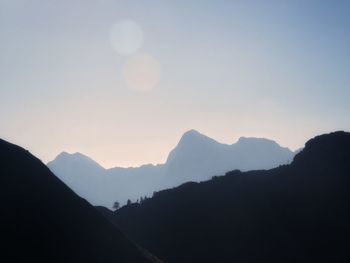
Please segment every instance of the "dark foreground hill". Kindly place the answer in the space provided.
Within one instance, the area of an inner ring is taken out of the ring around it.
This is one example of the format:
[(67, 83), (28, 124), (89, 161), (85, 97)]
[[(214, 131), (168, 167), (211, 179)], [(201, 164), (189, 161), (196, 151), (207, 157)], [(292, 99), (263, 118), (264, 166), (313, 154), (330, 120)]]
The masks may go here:
[(78, 196), (60, 181), (37, 159), (21, 148), (0, 140), (0, 194), (1, 206), (0, 223), (1, 227), (0, 238), (0, 262), (7, 262), (92, 262), (106, 263), (111, 262), (133, 262), (138, 263), (157, 262), (150, 254), (140, 249), (121, 234), (117, 228), (102, 216), (90, 205)]
[(350, 133), (337, 132), (314, 138), (307, 143), (305, 149), (296, 156), (292, 164), (266, 171), (255, 171), (247, 172), (233, 171), (209, 181), (198, 183), (188, 183), (176, 188), (159, 192), (141, 204), (134, 204), (126, 206), (107, 216), (133, 239), (167, 262), (279, 262), (350, 262)]

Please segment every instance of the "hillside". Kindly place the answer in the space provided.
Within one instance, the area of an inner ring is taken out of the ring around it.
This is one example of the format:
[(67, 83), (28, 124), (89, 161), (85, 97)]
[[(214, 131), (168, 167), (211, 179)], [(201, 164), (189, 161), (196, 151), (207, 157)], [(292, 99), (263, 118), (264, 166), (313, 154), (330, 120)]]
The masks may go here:
[(130, 241), (112, 224), (97, 212), (95, 208), (79, 197), (51, 173), (49, 169), (27, 151), (0, 139), (0, 182), (1, 214), (0, 218), (1, 230), (1, 257), (4, 262), (89, 262), (93, 263), (124, 262), (147, 263), (158, 262), (154, 257)]
[(350, 262), (350, 244), (348, 240), (350, 233), (350, 134), (345, 132), (336, 132), (330, 134), (319, 136), (307, 142), (305, 149), (298, 154), (290, 165), (286, 165), (267, 171), (253, 171), (247, 172), (233, 171), (209, 181), (198, 183), (186, 183), (176, 188), (159, 192), (141, 204), (133, 204), (122, 208), (113, 213), (103, 212), (130, 237), (168, 262), (310, 262)]

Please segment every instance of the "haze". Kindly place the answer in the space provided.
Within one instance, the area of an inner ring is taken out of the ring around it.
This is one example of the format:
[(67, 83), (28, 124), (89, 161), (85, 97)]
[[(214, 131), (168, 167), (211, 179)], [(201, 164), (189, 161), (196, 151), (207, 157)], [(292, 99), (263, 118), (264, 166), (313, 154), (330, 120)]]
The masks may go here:
[(162, 163), (185, 131), (193, 128), (224, 143), (233, 143), (241, 136), (252, 136), (270, 138), (292, 149), (302, 147), (305, 141), (315, 135), (336, 130), (349, 130), (350, 102), (350, 33), (350, 3), (346, 1), (144, 1), (72, 1), (0, 0), (0, 136), (28, 148), (45, 162), (52, 160), (60, 151), (81, 152), (90, 156), (106, 167), (138, 165), (146, 163)]

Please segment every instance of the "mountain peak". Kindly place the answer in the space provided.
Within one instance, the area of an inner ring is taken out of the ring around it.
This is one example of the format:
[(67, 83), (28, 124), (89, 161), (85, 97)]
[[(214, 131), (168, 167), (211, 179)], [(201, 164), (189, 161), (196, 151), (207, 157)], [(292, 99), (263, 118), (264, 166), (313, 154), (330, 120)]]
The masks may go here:
[(83, 154), (79, 152), (70, 153), (65, 151), (62, 151), (61, 153), (56, 156), (55, 160), (64, 160), (68, 158), (71, 160), (75, 160), (75, 161), (79, 160), (84, 161), (82, 160), (95, 162), (94, 160), (86, 155)]
[(260, 143), (273, 144), (278, 145), (274, 140), (266, 139), (267, 138), (250, 137), (245, 137), (243, 136), (238, 139), (237, 144), (255, 143)]
[(184, 137), (193, 137), (202, 136), (206, 136), (202, 134), (201, 133), (194, 129), (191, 129), (187, 131), (181, 136)]
[(213, 142), (219, 143), (213, 139), (197, 131), (198, 130), (191, 129), (183, 134), (180, 140), (178, 145), (191, 143), (189, 144), (202, 142), (204, 141)]
[(86, 155), (83, 154), (78, 152), (73, 153), (69, 153), (65, 151), (64, 151), (57, 155), (55, 159), (47, 164), (50, 168), (60, 166), (65, 166), (78, 165), (82, 167), (88, 167), (88, 169), (100, 170), (104, 170), (104, 168), (99, 164), (91, 158)]
[(63, 151), (59, 154), (58, 154), (56, 158), (64, 158), (71, 157), (80, 158), (84, 158), (91, 159), (91, 158), (83, 154), (78, 152), (73, 153), (65, 152), (67, 151)]

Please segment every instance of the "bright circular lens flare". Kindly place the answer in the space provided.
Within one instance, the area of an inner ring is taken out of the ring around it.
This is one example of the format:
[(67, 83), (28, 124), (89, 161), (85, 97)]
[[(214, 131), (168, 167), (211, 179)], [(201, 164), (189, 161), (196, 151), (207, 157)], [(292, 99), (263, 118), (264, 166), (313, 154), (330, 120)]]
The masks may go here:
[(140, 26), (135, 22), (131, 20), (123, 20), (118, 23), (114, 25), (111, 31), (110, 35), (110, 39), (111, 43), (114, 48), (118, 53), (127, 55), (136, 53), (141, 47), (143, 43), (143, 32)]
[(123, 76), (127, 84), (130, 88), (134, 90), (143, 92), (148, 91), (154, 89), (160, 80), (161, 67), (159, 62), (152, 56), (147, 54), (139, 54), (129, 58), (123, 68)]

